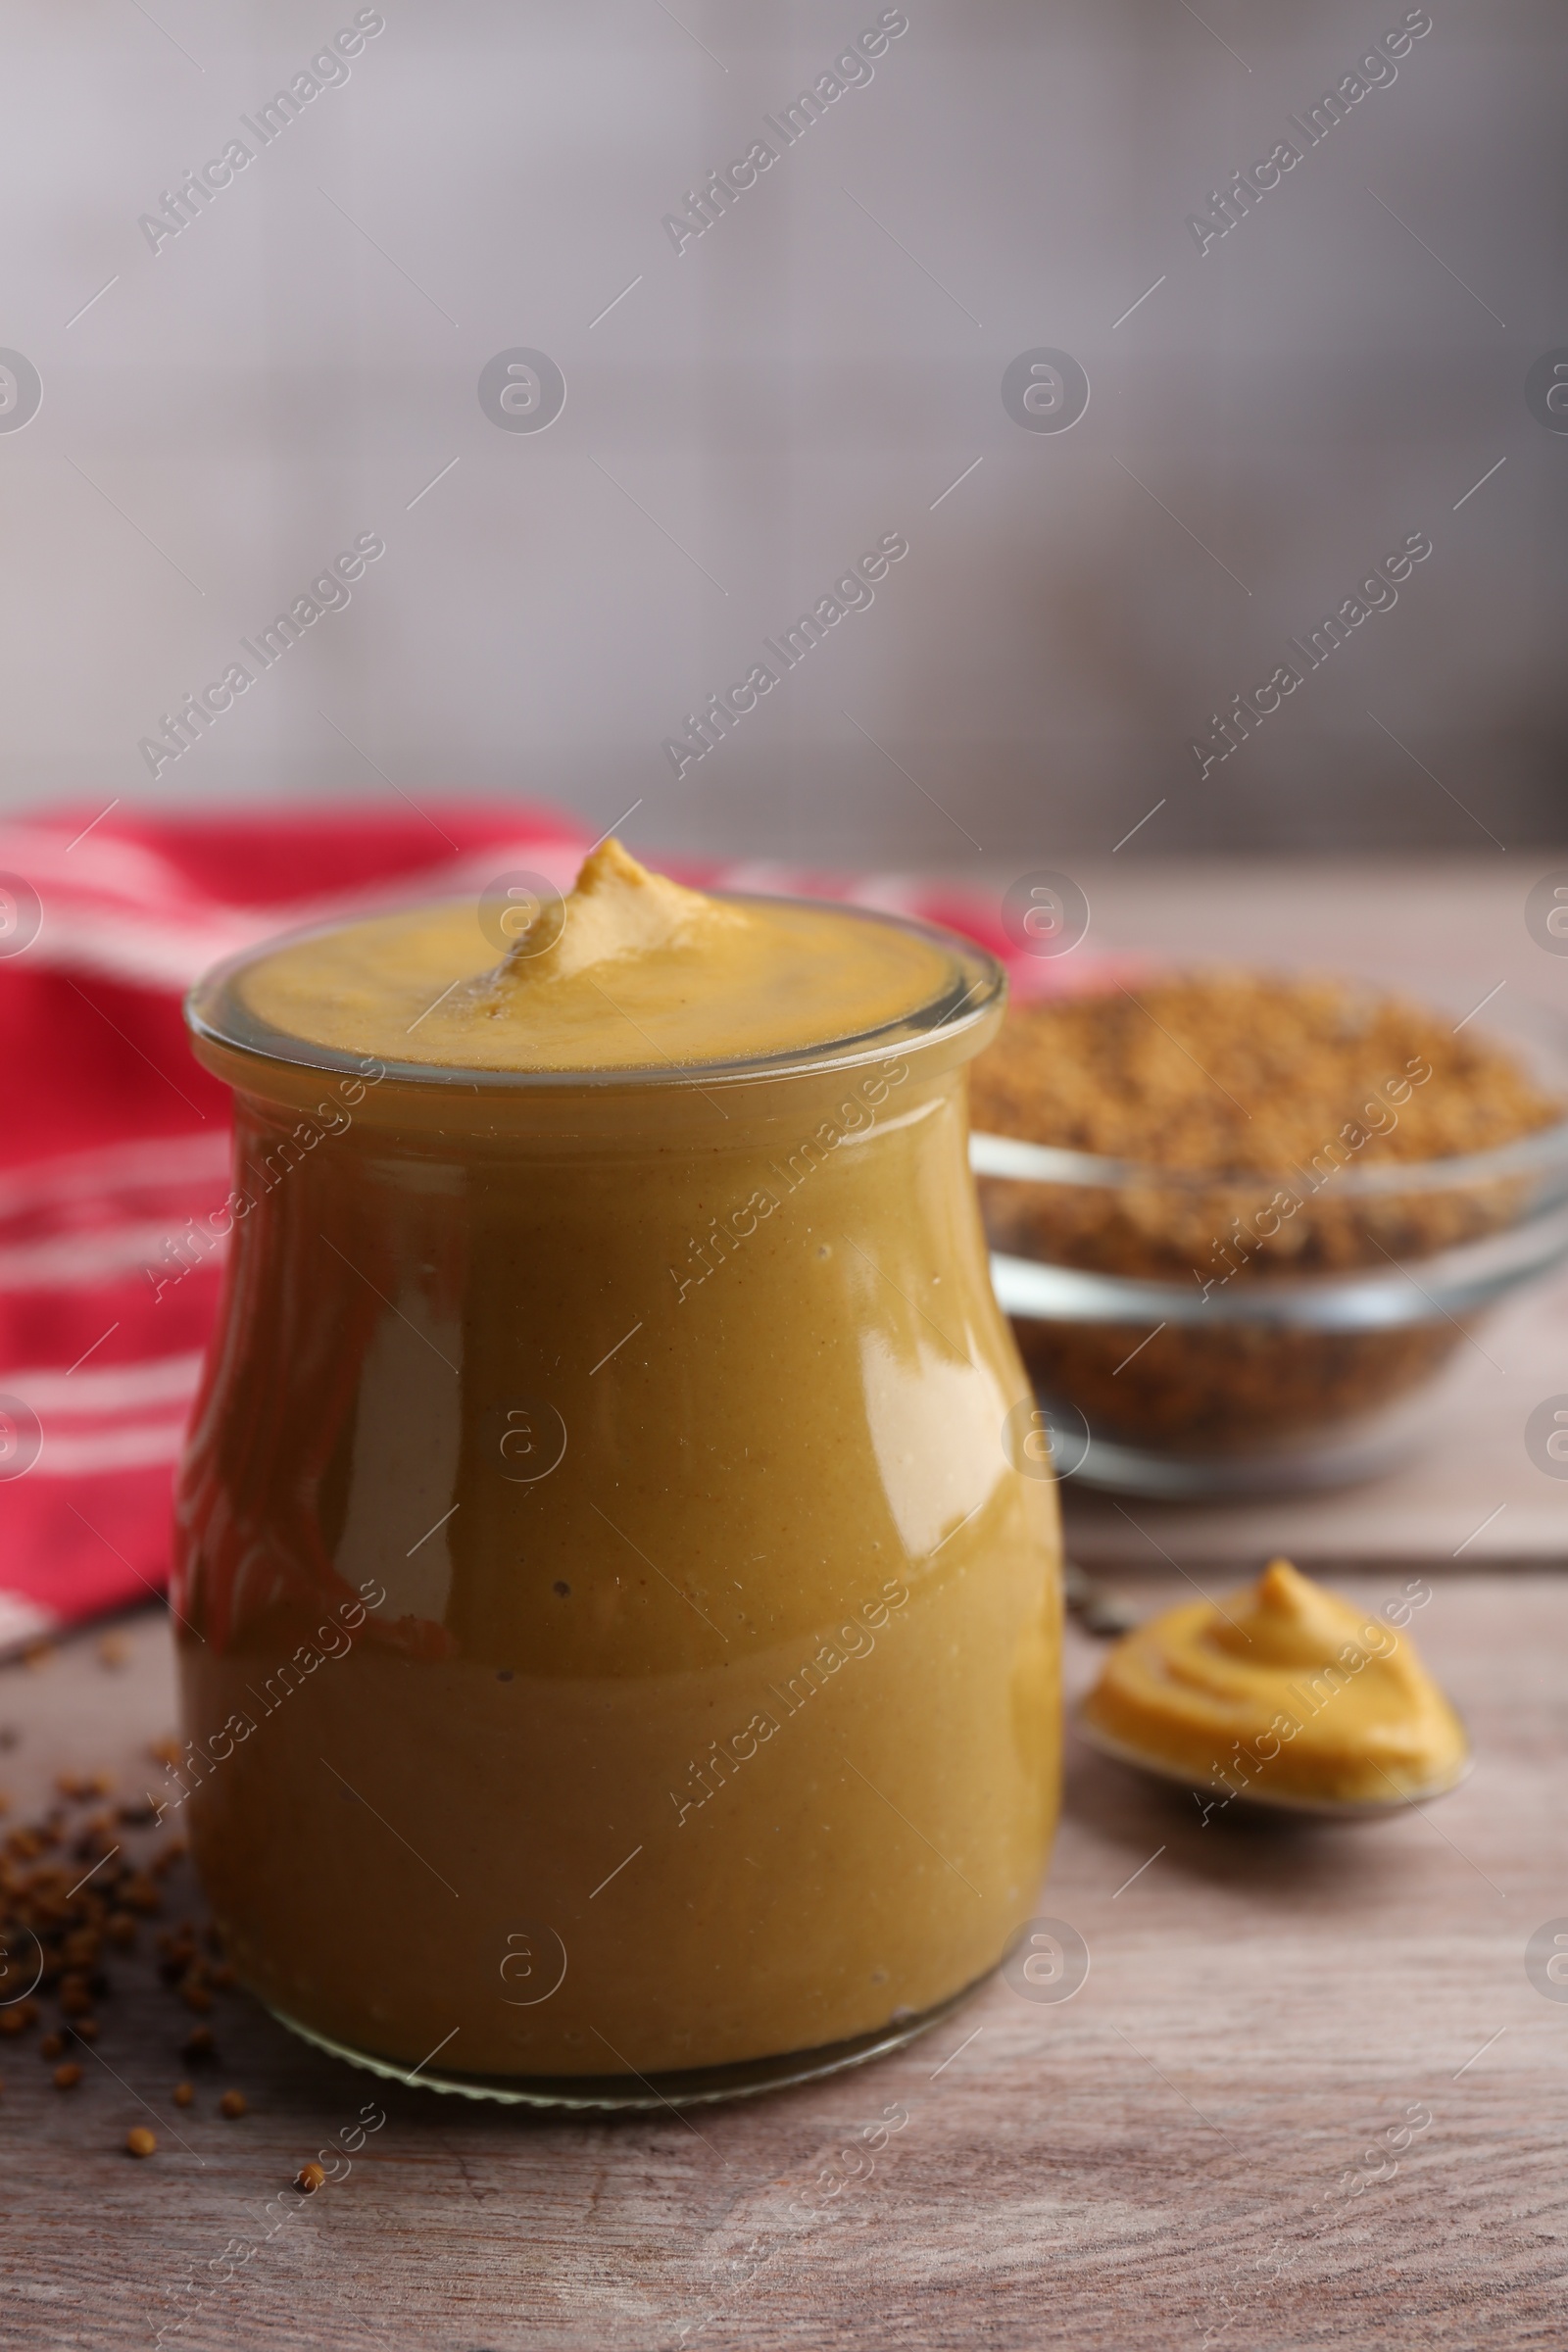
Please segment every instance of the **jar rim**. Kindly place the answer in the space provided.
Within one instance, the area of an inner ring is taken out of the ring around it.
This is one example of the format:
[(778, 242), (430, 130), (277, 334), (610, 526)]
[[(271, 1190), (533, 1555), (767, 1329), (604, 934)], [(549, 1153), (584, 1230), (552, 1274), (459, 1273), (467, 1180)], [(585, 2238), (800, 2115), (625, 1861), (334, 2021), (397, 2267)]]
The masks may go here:
[[(510, 1096), (686, 1090), (834, 1073), (884, 1058), (891, 1051), (913, 1051), (977, 1030), (1006, 997), (1006, 972), (998, 958), (976, 942), (917, 918), (850, 903), (753, 893), (713, 892), (712, 897), (739, 906), (829, 907), (846, 918), (896, 929), (944, 948), (951, 963), (952, 979), (925, 1002), (868, 1029), (761, 1054), (681, 1062), (534, 1069), (393, 1060), (316, 1043), (275, 1028), (245, 1006), (234, 986), (244, 972), (279, 951), (349, 928), (340, 919), (272, 935), (211, 966), (188, 991), (182, 1009), (192, 1040), (261, 1068), (279, 1065), (337, 1078), (365, 1079), (368, 1065), (399, 1086)], [(456, 902), (432, 899), (430, 906)]]

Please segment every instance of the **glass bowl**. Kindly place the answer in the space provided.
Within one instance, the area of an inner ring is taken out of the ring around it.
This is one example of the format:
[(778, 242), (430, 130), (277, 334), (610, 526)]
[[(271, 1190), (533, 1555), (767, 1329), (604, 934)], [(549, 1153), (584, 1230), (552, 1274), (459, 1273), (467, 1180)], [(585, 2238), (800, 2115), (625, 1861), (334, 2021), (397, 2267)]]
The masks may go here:
[[(1237, 1495), (1340, 1485), (1380, 1473), (1421, 1446), (1434, 1381), (1500, 1298), (1568, 1256), (1568, 1116), (1518, 1141), (1463, 1157), (1369, 1164), (1348, 1127), (1309, 1161), (1275, 1174), (1162, 1169), (978, 1131), (970, 1139), (998, 1300), (1010, 1318), (1041, 1405), (1058, 1472), (1106, 1490), (1171, 1497)], [(1529, 1012), (1487, 1027), (1547, 1088), (1568, 1102), (1568, 1037), (1544, 1016)]]

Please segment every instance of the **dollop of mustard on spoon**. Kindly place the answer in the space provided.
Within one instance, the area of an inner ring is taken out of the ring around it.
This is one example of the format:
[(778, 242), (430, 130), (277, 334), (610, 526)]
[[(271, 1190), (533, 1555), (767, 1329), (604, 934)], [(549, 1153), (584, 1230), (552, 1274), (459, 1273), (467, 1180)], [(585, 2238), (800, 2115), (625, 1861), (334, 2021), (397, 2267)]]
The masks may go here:
[(1275, 1558), (1252, 1587), (1220, 1601), (1184, 1603), (1136, 1628), (1115, 1645), (1081, 1712), (1080, 1725), (1093, 1744), (1169, 1779), (1266, 1804), (1308, 1810), (1379, 1810), (1445, 1792), (1466, 1777), (1472, 1762), (1468, 1738), (1454, 1708), (1421, 1663), (1409, 1635), (1301, 1575), (1287, 1559)]

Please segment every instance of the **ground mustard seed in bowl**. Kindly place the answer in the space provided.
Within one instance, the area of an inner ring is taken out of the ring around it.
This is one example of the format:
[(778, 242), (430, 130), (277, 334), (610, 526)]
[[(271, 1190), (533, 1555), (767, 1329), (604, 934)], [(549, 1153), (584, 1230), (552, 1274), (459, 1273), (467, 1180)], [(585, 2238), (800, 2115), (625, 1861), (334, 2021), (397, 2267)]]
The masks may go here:
[(1413, 1002), (1349, 978), (1217, 971), (1160, 977), (1013, 1011), (972, 1073), (973, 1150), (1000, 1298), (1012, 1319), (1064, 1470), (1126, 1491), (1194, 1494), (1334, 1483), (1379, 1470), (1419, 1438), (1428, 1387), (1491, 1301), (1568, 1252), (1568, 1056), (1556, 1036)]

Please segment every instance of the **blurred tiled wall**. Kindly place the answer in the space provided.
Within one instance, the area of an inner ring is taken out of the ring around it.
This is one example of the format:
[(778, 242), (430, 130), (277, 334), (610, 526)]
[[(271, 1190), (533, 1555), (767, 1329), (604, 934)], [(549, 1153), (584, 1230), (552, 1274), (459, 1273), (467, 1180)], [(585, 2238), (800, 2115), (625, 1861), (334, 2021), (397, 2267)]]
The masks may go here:
[[(1565, 838), (1563, 636), (1568, 444), (1526, 373), (1568, 338), (1563, 265), (1568, 21), (1558, 0), (907, 0), (906, 11), (848, 0), (12, 0), (0, 95), (0, 345), (38, 371), (43, 402), (29, 421), (25, 368), (0, 378), (5, 801), (410, 795), (422, 807), (465, 788), (557, 797), (606, 825), (635, 800), (639, 843), (909, 864), (1108, 850), (1153, 808), (1122, 856), (1262, 846), (1506, 848)], [(485, 364), (517, 349), (545, 354), (565, 379), (565, 406), (544, 431), (498, 423), (477, 397)], [(266, 669), (242, 649), (363, 533), (386, 551)], [(889, 534), (909, 551), (787, 671), (763, 650)], [(1027, 426), (1003, 405), (1008, 363), (1047, 348), (1086, 371), (1089, 407), (1065, 431), (1036, 394)], [(664, 741), (761, 662), (780, 681), (679, 776)], [(1306, 636), (1414, 534), (1432, 549), (1316, 662)], [(176, 760), (140, 747), (235, 661), (255, 677)], [(761, 141), (779, 152), (701, 233), (687, 195)], [(821, 116), (785, 144), (779, 111), (809, 89)], [(206, 199), (170, 207), (184, 174), (217, 159)], [(1284, 662), (1302, 677), (1271, 712), (1254, 696)], [(1241, 694), (1233, 753), (1211, 723)], [(1210, 199), (1244, 169), (1229, 226)]]

